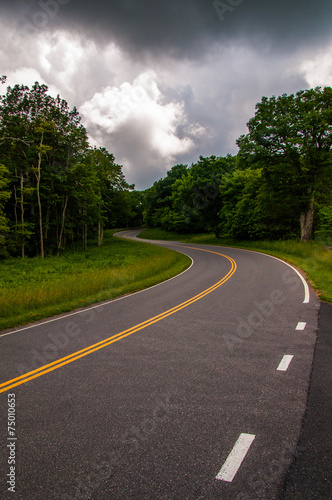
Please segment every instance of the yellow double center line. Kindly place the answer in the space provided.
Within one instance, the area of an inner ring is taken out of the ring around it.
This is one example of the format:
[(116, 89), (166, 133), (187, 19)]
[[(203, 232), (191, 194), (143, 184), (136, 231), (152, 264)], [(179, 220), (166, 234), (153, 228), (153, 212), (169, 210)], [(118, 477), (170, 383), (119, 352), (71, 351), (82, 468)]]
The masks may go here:
[(58, 360), (3, 383), (0, 386), (0, 393), (4, 392), (50, 372), (90, 354), (124, 338), (157, 322), (175, 313), (201, 299), (222, 285), (235, 273), (237, 266), (235, 261), (231, 258), (223, 254), (209, 250), (205, 250), (200, 248), (190, 247), (186, 247), (193, 249), (207, 252), (222, 256), (229, 260), (231, 264), (231, 269), (223, 278), (206, 290), (182, 303), (164, 312), (145, 321), (106, 339)]

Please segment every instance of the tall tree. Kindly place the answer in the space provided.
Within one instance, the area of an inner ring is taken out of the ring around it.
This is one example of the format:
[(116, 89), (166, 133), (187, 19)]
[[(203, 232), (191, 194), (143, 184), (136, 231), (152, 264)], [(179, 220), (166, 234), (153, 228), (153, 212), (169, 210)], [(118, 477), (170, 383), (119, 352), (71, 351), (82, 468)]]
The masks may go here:
[(301, 91), (293, 95), (284, 94), (278, 97), (263, 97), (261, 102), (257, 104), (255, 116), (248, 122), (249, 133), (240, 137), (237, 142), (240, 149), (239, 155), (242, 163), (247, 166), (257, 166), (262, 169), (263, 175), (280, 202), (288, 206), (297, 213), (301, 231), (301, 241), (308, 241), (312, 236), (314, 216), (314, 202), (324, 188), (324, 184), (330, 181), (332, 170), (332, 90), (329, 86), (324, 89), (318, 87), (314, 89)]
[(145, 201), (144, 218), (145, 223), (151, 227), (162, 227), (165, 229), (171, 229), (169, 216), (172, 206), (172, 198), (174, 183), (178, 180), (187, 175), (188, 170), (187, 165), (179, 164), (172, 167), (167, 173), (167, 176), (155, 182), (152, 187), (146, 191)]
[(172, 199), (173, 203), (172, 210), (174, 229), (197, 231), (213, 231), (218, 238), (219, 236), (219, 218), (218, 213), (221, 207), (221, 197), (220, 188), (224, 181), (225, 175), (233, 171), (236, 163), (236, 158), (229, 155), (226, 157), (218, 157), (214, 156), (208, 157), (200, 156), (199, 161), (191, 166), (186, 176), (174, 182)]
[[(21, 255), (24, 256), (26, 237), (31, 234), (34, 228), (39, 236), (39, 251), (42, 257), (45, 253), (44, 242), (49, 233), (50, 226), (57, 224), (59, 206), (63, 217), (65, 212), (63, 208), (67, 196), (63, 185), (67, 171), (73, 163), (81, 161), (81, 156), (88, 147), (86, 131), (80, 124), (80, 118), (76, 109), (70, 110), (66, 102), (58, 96), (54, 98), (48, 94), (48, 87), (37, 82), (30, 88), (23, 85), (16, 85), (12, 88), (8, 86), (6, 95), (0, 98), (0, 159), (11, 170), (14, 213), (15, 217), (15, 231), (21, 233)], [(30, 205), (29, 215), (25, 209), (25, 203), (29, 199)], [(20, 209), (20, 224), (18, 224), (18, 213)], [(26, 215), (30, 218), (28, 224), (25, 219)], [(54, 226), (54, 231), (58, 234), (58, 229)]]

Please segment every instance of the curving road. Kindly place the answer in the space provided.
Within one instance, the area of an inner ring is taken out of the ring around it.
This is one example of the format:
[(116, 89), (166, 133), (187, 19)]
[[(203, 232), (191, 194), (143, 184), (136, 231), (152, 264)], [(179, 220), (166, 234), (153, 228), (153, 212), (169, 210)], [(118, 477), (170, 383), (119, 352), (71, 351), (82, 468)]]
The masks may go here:
[[(295, 453), (306, 406), (317, 328), (319, 301), (296, 270), (275, 258), (245, 250), (157, 241), (192, 257), (192, 266), (179, 276), (144, 291), (22, 328), (0, 333), (1, 367), (1, 416), (4, 423), (8, 412), (8, 401), (14, 401), (15, 410), (9, 412), (16, 425), (13, 435), (3, 422), (1, 429), (1, 499), (13, 498), (10, 480), (14, 483), (15, 498), (29, 500), (88, 498), (101, 499), (201, 499), (270, 500), (280, 498), (286, 474)], [(138, 231), (129, 231), (124, 236), (134, 238)], [(9, 460), (14, 460), (14, 469), (10, 469)]]

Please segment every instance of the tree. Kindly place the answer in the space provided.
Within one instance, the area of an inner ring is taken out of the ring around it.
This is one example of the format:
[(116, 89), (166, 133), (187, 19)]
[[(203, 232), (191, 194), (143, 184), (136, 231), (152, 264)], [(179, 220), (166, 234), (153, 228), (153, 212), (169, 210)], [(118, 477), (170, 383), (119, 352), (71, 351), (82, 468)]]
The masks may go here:
[(172, 195), (173, 207), (172, 211), (174, 227), (175, 230), (188, 230), (196, 232), (203, 231), (213, 231), (218, 238), (219, 236), (219, 218), (218, 213), (221, 207), (220, 187), (223, 185), (226, 174), (230, 173), (234, 170), (236, 162), (236, 158), (229, 155), (226, 157), (217, 157), (213, 155), (209, 157), (200, 156), (198, 162), (191, 165), (187, 175), (176, 181)]
[(235, 168), (236, 158), (229, 155), (225, 158), (213, 156), (209, 157), (200, 156), (199, 161), (189, 167), (182, 165), (176, 165), (168, 172), (166, 177), (158, 181), (146, 192), (145, 207), (145, 222), (152, 227), (160, 227), (167, 230), (188, 232), (213, 231), (219, 238), (219, 218), (218, 213), (221, 207), (220, 189), (224, 176)]
[(116, 163), (114, 155), (110, 153), (104, 148), (96, 148), (88, 150), (86, 159), (90, 163), (91, 167), (96, 173), (96, 184), (95, 188), (99, 195), (99, 205), (96, 212), (97, 218), (97, 225), (98, 231), (97, 236), (98, 246), (102, 245), (104, 226), (114, 227), (123, 225), (124, 221), (126, 226), (130, 212), (130, 203), (127, 196), (130, 191), (134, 189), (134, 185), (129, 185), (126, 181), (122, 170), (122, 166)]
[(249, 133), (240, 137), (237, 142), (240, 149), (239, 154), (242, 165), (262, 168), (263, 175), (277, 199), (285, 206), (289, 207), (296, 212), (300, 225), (302, 241), (308, 241), (312, 236), (314, 216), (314, 203), (324, 189), (324, 184), (330, 181), (332, 170), (332, 89), (328, 87), (322, 89), (318, 87), (314, 89), (301, 91), (293, 95), (284, 94), (277, 98), (273, 95), (271, 98), (263, 97), (261, 102), (256, 105), (256, 112), (254, 117), (250, 119), (248, 125)]
[(0, 164), (0, 251), (4, 247), (5, 239), (5, 234), (9, 232), (9, 227), (8, 222), (9, 222), (6, 216), (4, 211), (4, 207), (6, 203), (10, 196), (10, 191), (6, 190), (9, 183), (8, 176), (9, 171), (4, 165)]
[[(102, 244), (104, 226), (113, 227), (112, 223), (121, 223), (129, 218), (132, 204), (127, 195), (135, 186), (129, 186), (125, 179), (121, 165), (116, 164), (114, 156), (104, 148), (91, 148), (88, 143), (86, 130), (80, 122), (80, 117), (75, 107), (71, 111), (66, 101), (61, 99), (59, 95), (55, 98), (49, 95), (47, 86), (36, 83), (30, 88), (21, 84), (7, 88), (6, 94), (0, 97), (0, 163), (5, 165), (9, 172), (8, 176), (11, 195), (5, 207), (6, 213), (12, 233), (8, 238), (11, 242), (11, 253), (16, 256), (20, 250), (21, 256), (39, 254), (43, 257), (49, 253), (59, 253), (69, 245), (77, 249), (80, 242), (84, 251), (87, 247), (88, 234), (97, 235), (98, 247)], [(0, 82), (5, 83), (6, 77), (1, 77)]]
[[(0, 98), (0, 159), (9, 169), (11, 174), (12, 204), (15, 221), (15, 233), (20, 234), (21, 244), (21, 256), (25, 256), (25, 245), (27, 237), (33, 233), (34, 227), (39, 237), (39, 252), (43, 258), (45, 254), (44, 241), (48, 237), (50, 227), (58, 235), (58, 218), (59, 204), (64, 217), (67, 196), (63, 184), (67, 177), (66, 172), (72, 164), (80, 160), (80, 156), (88, 146), (85, 128), (80, 125), (80, 118), (75, 108), (69, 111), (67, 103), (58, 96), (54, 98), (47, 94), (48, 87), (37, 82), (30, 88), (23, 85), (16, 85), (12, 88), (8, 86), (6, 95)], [(27, 200), (30, 206), (29, 215), (25, 207)], [(20, 224), (18, 213), (20, 209)]]
[(143, 213), (145, 201), (145, 192), (143, 191), (131, 190), (133, 191), (127, 191), (123, 194), (125, 194), (125, 199), (127, 203), (126, 222), (126, 227), (141, 227), (143, 224)]
[(171, 199), (173, 191), (173, 186), (175, 181), (187, 175), (187, 165), (180, 164), (174, 166), (167, 172), (166, 177), (159, 180), (154, 183), (153, 186), (146, 191), (145, 199), (144, 222), (151, 227), (161, 227), (164, 229), (171, 229), (169, 223), (169, 215), (172, 205), (172, 201)]
[(262, 168), (248, 168), (243, 170), (237, 169), (225, 178), (220, 188), (221, 204), (221, 209), (218, 214), (219, 216), (219, 230), (221, 234), (241, 240), (253, 240), (282, 238), (286, 236), (293, 236), (292, 218), (290, 214), (285, 214), (281, 213), (278, 206), (271, 196), (268, 186), (262, 174)]

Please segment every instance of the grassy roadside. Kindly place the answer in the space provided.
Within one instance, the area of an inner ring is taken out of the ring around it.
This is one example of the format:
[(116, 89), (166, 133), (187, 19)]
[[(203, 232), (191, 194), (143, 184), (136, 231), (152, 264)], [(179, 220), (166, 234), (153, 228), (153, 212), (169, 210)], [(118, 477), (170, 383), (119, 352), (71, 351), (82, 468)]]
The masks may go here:
[(156, 229), (146, 229), (140, 235), (141, 238), (152, 239), (177, 240), (189, 243), (217, 245), (235, 247), (264, 252), (282, 259), (302, 270), (310, 284), (321, 300), (332, 303), (332, 250), (313, 242), (307, 243), (292, 240), (282, 241), (268, 241), (248, 242), (244, 241), (238, 242), (227, 239), (218, 239), (212, 234), (178, 234)]
[(4, 260), (0, 264), (0, 330), (24, 324), (129, 293), (143, 289), (163, 281), (183, 271), (191, 262), (189, 258), (172, 250), (134, 241), (113, 237), (114, 231), (106, 231), (102, 248), (91, 247), (85, 252), (68, 252), (59, 257), (15, 259)]

